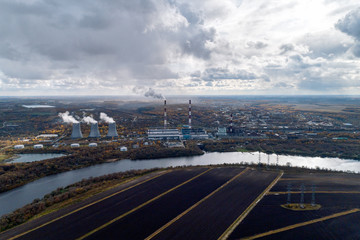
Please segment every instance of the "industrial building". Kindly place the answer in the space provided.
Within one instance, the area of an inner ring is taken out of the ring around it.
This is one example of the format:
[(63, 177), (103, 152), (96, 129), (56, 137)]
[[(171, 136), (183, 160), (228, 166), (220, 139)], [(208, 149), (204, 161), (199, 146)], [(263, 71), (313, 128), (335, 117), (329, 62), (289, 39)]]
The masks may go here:
[(150, 128), (147, 133), (148, 135), (148, 139), (151, 140), (179, 140), (181, 139), (181, 135), (179, 130), (177, 129), (170, 129), (154, 128)]
[(181, 138), (184, 140), (193, 140), (208, 139), (209, 137), (205, 130), (201, 128), (186, 128), (186, 127), (181, 129)]

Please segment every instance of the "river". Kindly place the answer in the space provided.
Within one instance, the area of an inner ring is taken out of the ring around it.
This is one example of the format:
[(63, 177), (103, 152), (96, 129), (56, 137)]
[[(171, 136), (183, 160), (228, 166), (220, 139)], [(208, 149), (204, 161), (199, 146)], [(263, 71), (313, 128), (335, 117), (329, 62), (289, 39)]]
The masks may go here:
[[(116, 172), (138, 169), (161, 168), (168, 167), (219, 164), (228, 163), (228, 164), (245, 162), (250, 163), (259, 163), (259, 153), (252, 153), (230, 152), (228, 153), (207, 153), (201, 156), (157, 159), (147, 160), (125, 160), (109, 163), (105, 163), (92, 166), (45, 177), (12, 190), (0, 194), (0, 216), (6, 214), (31, 202), (36, 198), (41, 198), (46, 194), (60, 187), (64, 187), (71, 184), (79, 181), (85, 178), (94, 177)], [(293, 166), (313, 168), (320, 167), (334, 170), (351, 171), (360, 172), (360, 161), (350, 160), (346, 160), (334, 158), (307, 157), (279, 155), (279, 165), (291, 164)], [(267, 164), (268, 158), (268, 154), (260, 153), (260, 161)], [(277, 160), (276, 155), (270, 155), (270, 165), (275, 165)]]

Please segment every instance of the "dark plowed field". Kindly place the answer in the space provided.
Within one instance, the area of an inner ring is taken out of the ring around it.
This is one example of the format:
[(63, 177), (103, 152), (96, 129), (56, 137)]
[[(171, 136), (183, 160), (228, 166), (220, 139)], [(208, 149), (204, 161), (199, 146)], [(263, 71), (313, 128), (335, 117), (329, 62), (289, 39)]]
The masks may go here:
[[(279, 206), (286, 203), (287, 199), (287, 194), (265, 196), (261, 202), (257, 205), (231, 235), (229, 239), (236, 239), (251, 236), (272, 230), (307, 221), (319, 218), (360, 207), (360, 194), (344, 193), (315, 193), (316, 203), (322, 206), (319, 210), (313, 211), (290, 211)], [(360, 180), (359, 176), (346, 174), (330, 175), (322, 174), (300, 175), (285, 175), (281, 178), (301, 178), (306, 180), (298, 182), (299, 186), (303, 183), (311, 189), (311, 183), (314, 182), (318, 184), (316, 190), (325, 191), (355, 191), (360, 184), (356, 181)], [(290, 180), (280, 180), (271, 190), (271, 192), (286, 192), (288, 182), (294, 183), (296, 181)], [(352, 227), (353, 222), (347, 222), (353, 220), (354, 217), (343, 216), (338, 219)], [(300, 194), (291, 194), (291, 202), (300, 202)], [(312, 198), (311, 192), (304, 195), (305, 199), (305, 203), (310, 203)], [(322, 239), (317, 237), (301, 238), (297, 239)], [(349, 230), (349, 236), (352, 236), (351, 230)], [(337, 239), (346, 239), (347, 235), (343, 235), (344, 238)], [(295, 239), (293, 238), (282, 238), (284, 239)], [(338, 184), (333, 187), (336, 181)], [(284, 236), (293, 236), (284, 234)], [(330, 220), (325, 221), (330, 223)], [(321, 226), (321, 223), (316, 224)], [(311, 237), (311, 232), (308, 233)], [(276, 233), (276, 236), (281, 235)], [(353, 239), (351, 237), (347, 239)]]
[(224, 232), (243, 212), (267, 187), (277, 176), (277, 173), (260, 172), (253, 170), (249, 170), (201, 204), (157, 235), (154, 239), (208, 239), (206, 240), (216, 239), (221, 236)]
[(290, 175), (285, 173), (282, 178), (285, 179), (300, 179), (298, 180), (281, 180), (270, 190), (275, 192), (278, 191), (287, 191), (287, 187), (288, 183), (291, 183), (293, 191), (299, 191), (301, 184), (305, 185), (307, 191), (311, 190), (311, 187), (314, 183), (316, 190), (327, 191), (360, 191), (360, 175), (349, 174), (337, 173), (338, 174), (332, 173), (333, 174), (327, 173), (313, 173), (309, 174), (294, 174)]
[(37, 240), (42, 239), (53, 240), (57, 239), (61, 240), (66, 239), (75, 239), (85, 234), (107, 222), (147, 201), (172, 188), (197, 175), (206, 170), (205, 168), (194, 168), (192, 169), (176, 170), (149, 181), (119, 194), (111, 197), (61, 219), (29, 233), (17, 239), (32, 239)]
[(359, 228), (360, 220), (360, 213), (358, 212), (332, 219), (321, 222), (316, 223), (302, 227), (271, 235), (258, 239), (281, 240), (286, 240), (290, 239), (295, 240), (314, 239), (319, 240), (340, 240), (338, 239), (347, 240), (351, 240), (360, 239), (360, 232)]
[(130, 239), (128, 240), (144, 239), (197, 202), (238, 174), (244, 170), (241, 168), (216, 168), (188, 183), (176, 190), (167, 194), (124, 218), (95, 233), (86, 239)]
[[(236, 229), (231, 235), (229, 239), (235, 239), (254, 235), (298, 223), (307, 221), (340, 212), (360, 207), (360, 194), (316, 194), (316, 203), (323, 205), (319, 210), (313, 211), (293, 211), (282, 208), (280, 205), (286, 203), (286, 195), (273, 196), (265, 196)], [(305, 202), (311, 202), (311, 194), (305, 194)], [(299, 202), (300, 194), (292, 197), (295, 202)]]

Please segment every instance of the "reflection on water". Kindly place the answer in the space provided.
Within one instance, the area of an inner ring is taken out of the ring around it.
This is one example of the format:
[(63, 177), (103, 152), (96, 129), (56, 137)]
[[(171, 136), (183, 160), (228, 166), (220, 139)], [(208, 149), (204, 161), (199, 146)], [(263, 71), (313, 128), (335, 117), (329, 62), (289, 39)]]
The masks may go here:
[[(45, 177), (10, 191), (0, 194), (0, 215), (8, 213), (30, 202), (34, 199), (43, 197), (46, 194), (59, 187), (64, 187), (88, 177), (94, 177), (116, 172), (138, 169), (146, 169), (160, 167), (202, 165), (245, 162), (250, 163), (259, 163), (259, 153), (251, 153), (231, 152), (229, 153), (208, 153), (201, 156), (173, 158), (146, 160), (122, 160), (117, 162), (98, 164), (98, 165)], [(294, 166), (314, 168), (318, 167), (336, 170), (351, 171), (360, 172), (360, 161), (350, 160), (344, 160), (336, 158), (305, 157), (295, 156), (286, 156), (280, 155), (278, 160), (280, 165), (285, 165), (289, 163)], [(260, 159), (261, 163), (267, 163), (268, 159), (267, 154), (260, 153)], [(275, 165), (277, 161), (276, 155), (270, 155), (270, 164)]]
[(9, 161), (12, 163), (18, 163), (31, 162), (38, 161), (55, 158), (65, 156), (65, 154), (53, 153), (43, 153), (39, 154), (17, 154), (18, 158), (13, 159), (15, 160)]

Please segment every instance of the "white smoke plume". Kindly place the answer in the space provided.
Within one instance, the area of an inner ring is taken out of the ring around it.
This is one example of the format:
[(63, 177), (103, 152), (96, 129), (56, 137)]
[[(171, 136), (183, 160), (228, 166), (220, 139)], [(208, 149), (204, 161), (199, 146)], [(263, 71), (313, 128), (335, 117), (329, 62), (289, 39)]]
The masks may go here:
[(85, 116), (87, 117), (83, 117), (82, 122), (89, 124), (93, 124), (98, 122), (94, 119), (93, 118), (92, 116)]
[(69, 112), (67, 111), (64, 113), (59, 113), (58, 116), (62, 118), (63, 122), (68, 123), (78, 123), (80, 122), (76, 120), (73, 116), (69, 115)]
[(106, 113), (101, 112), (100, 115), (100, 119), (106, 122), (107, 123), (113, 123), (115, 122), (113, 118), (109, 117)]
[(151, 88), (148, 88), (148, 89), (144, 87), (134, 87), (133, 89), (133, 93), (134, 91), (135, 93), (144, 95), (146, 97), (150, 97), (158, 99), (164, 99), (164, 100), (166, 99), (165, 96), (160, 93), (155, 92), (155, 90)]

